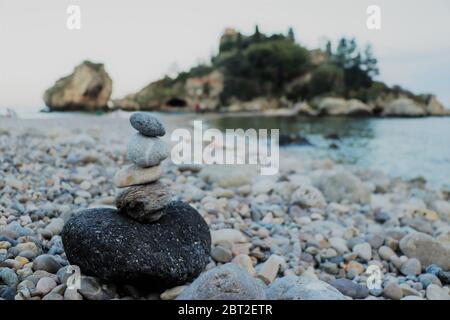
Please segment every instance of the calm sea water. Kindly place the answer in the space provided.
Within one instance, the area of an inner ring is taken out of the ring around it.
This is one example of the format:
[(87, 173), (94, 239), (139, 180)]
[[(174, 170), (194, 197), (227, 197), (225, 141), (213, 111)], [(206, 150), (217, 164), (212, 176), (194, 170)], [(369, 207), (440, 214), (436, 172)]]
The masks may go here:
[[(316, 118), (294, 117), (239, 117), (233, 116), (218, 118), (210, 121), (210, 126), (220, 128), (253, 128), (280, 129), (280, 134), (297, 134), (308, 139), (312, 145), (307, 147), (291, 145), (287, 147), (300, 154), (305, 153), (316, 158), (329, 157), (339, 162), (359, 165), (370, 169), (381, 170), (393, 176), (400, 176), (407, 179), (419, 177), (425, 178), (431, 187), (450, 186), (450, 118), (423, 118), (405, 119), (393, 118), (389, 119), (379, 118)], [(330, 140), (330, 135), (338, 138)], [(335, 144), (335, 148), (331, 148), (330, 144)]]

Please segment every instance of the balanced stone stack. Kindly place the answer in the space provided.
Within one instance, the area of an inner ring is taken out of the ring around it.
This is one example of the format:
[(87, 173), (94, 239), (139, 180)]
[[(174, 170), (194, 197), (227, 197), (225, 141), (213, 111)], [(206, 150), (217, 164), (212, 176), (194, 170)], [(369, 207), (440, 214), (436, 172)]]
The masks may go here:
[(130, 123), (138, 132), (131, 139), (127, 146), (127, 157), (133, 164), (126, 167), (117, 172), (114, 181), (117, 188), (127, 188), (119, 194), (116, 200), (116, 204), (119, 212), (128, 216), (142, 223), (150, 223), (159, 220), (164, 212), (162, 209), (166, 207), (169, 203), (171, 198), (170, 191), (165, 185), (158, 181), (162, 174), (161, 162), (168, 157), (169, 153), (168, 146), (158, 137), (165, 136), (165, 129), (161, 123), (154, 117), (146, 113), (141, 112), (133, 114), (130, 118)]
[(162, 174), (161, 163), (169, 154), (168, 148), (160, 138), (165, 134), (165, 129), (157, 119), (146, 113), (136, 113), (131, 116), (130, 121), (133, 127), (138, 130), (127, 146), (127, 157), (133, 164), (119, 170), (114, 178), (115, 185), (123, 190), (118, 194), (116, 201), (117, 209), (107, 208), (88, 209), (76, 214), (66, 223), (61, 234), (66, 255), (70, 263), (79, 266), (83, 274), (95, 276), (103, 280), (145, 286), (150, 290), (182, 284), (191, 281), (199, 275), (209, 261), (211, 238), (208, 225), (199, 213), (189, 205), (179, 201), (171, 202), (169, 188), (159, 181)]

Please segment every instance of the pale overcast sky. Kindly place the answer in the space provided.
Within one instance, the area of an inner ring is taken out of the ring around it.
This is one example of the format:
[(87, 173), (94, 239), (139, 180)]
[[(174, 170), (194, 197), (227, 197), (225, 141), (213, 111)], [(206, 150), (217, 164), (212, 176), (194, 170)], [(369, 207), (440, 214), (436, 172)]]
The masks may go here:
[[(446, 0), (313, 0), (130, 0), (124, 1), (90, 0), (0, 0), (0, 107), (43, 106), (42, 93), (58, 79), (70, 73), (77, 64), (86, 59), (104, 63), (114, 82), (113, 97), (119, 97), (137, 90), (166, 73), (175, 63), (183, 70), (202, 60), (207, 61), (213, 52), (217, 51), (218, 39), (225, 27), (234, 27), (244, 32), (252, 32), (256, 23), (262, 32), (286, 32), (290, 25), (294, 28), (298, 42), (310, 48), (318, 47), (323, 38), (337, 39), (342, 36), (355, 36), (360, 44), (371, 42), (380, 61), (381, 74), (380, 78), (390, 84), (399, 84), (416, 92), (435, 92), (446, 107), (450, 108), (450, 1)], [(366, 9), (371, 3), (381, 7), (382, 29), (378, 31), (369, 31), (366, 26)], [(68, 30), (66, 26), (67, 6), (75, 4), (81, 7), (81, 30)]]

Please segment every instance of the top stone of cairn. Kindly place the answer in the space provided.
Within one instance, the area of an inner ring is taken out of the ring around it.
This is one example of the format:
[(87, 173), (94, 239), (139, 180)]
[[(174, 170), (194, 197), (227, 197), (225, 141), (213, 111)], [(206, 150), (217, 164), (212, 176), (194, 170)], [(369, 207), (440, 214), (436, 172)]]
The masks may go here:
[(138, 131), (143, 135), (150, 137), (164, 136), (166, 132), (164, 127), (159, 120), (148, 113), (144, 112), (136, 112), (131, 115), (130, 120), (132, 127)]

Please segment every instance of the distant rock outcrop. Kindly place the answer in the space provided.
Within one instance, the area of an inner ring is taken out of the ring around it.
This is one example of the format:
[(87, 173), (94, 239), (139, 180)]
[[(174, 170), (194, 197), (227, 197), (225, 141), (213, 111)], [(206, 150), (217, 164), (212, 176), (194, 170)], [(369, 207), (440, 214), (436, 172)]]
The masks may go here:
[(74, 69), (73, 73), (56, 81), (56, 83), (44, 93), (44, 100), (46, 105), (53, 111), (95, 111), (99, 109), (106, 109), (110, 97), (112, 92), (112, 81), (105, 69), (103, 64), (91, 63), (93, 62), (85, 61)]
[(318, 110), (319, 114), (323, 115), (346, 116), (354, 116), (363, 115), (368, 116), (372, 114), (372, 107), (360, 101), (355, 99), (347, 100), (340, 98), (325, 98), (320, 100), (318, 104)]
[(287, 35), (281, 34), (265, 35), (255, 26), (255, 33), (247, 35), (228, 27), (220, 38), (218, 53), (211, 57), (210, 61), (196, 65), (189, 69), (153, 82), (137, 92), (113, 101), (114, 108), (132, 111), (143, 110), (214, 112), (237, 112), (260, 113), (267, 116), (292, 116), (296, 115), (313, 116), (387, 116), (399, 117), (442, 116), (450, 114), (432, 95), (416, 94), (396, 85), (390, 86), (375, 78), (379, 71), (370, 46), (364, 49), (358, 48), (354, 39), (341, 38), (335, 46), (330, 42), (322, 49), (308, 49), (297, 43), (292, 29)]
[(434, 115), (439, 116), (446, 115), (450, 114), (448, 109), (447, 111), (442, 104), (438, 101), (434, 95), (430, 95), (428, 101), (426, 108), (426, 112), (430, 115)]
[[(378, 99), (376, 105), (368, 104), (356, 99), (347, 100), (342, 98), (330, 97), (320, 98), (315, 100), (314, 104), (316, 115), (329, 116), (366, 116), (379, 115), (387, 117), (411, 117), (434, 116), (442, 116), (450, 114), (437, 100), (433, 95), (420, 97), (421, 101), (400, 95), (396, 97), (391, 96)], [(315, 115), (310, 112), (309, 115)]]
[(218, 71), (213, 71), (203, 75), (184, 79), (173, 80), (169, 78), (165, 78), (151, 83), (135, 94), (131, 94), (121, 99), (113, 100), (114, 107), (125, 110), (173, 110), (182, 109), (187, 111), (200, 110), (209, 111), (217, 109), (219, 102), (219, 96), (223, 89), (223, 75)]
[(427, 114), (424, 107), (419, 104), (411, 99), (407, 98), (401, 98), (394, 100), (387, 104), (384, 109), (382, 113), (383, 116), (424, 116)]
[[(360, 116), (403, 117), (449, 116), (450, 112), (431, 94), (416, 94), (397, 85), (390, 86), (374, 78), (378, 73), (377, 61), (371, 52), (370, 45), (364, 49), (358, 48), (354, 39), (340, 39), (334, 50), (331, 42), (323, 49), (308, 49), (297, 43), (292, 30), (286, 35), (282, 34), (264, 35), (255, 26), (255, 33), (248, 36), (228, 27), (220, 39), (218, 53), (211, 57), (210, 61), (196, 65), (189, 69), (172, 76), (166, 76), (150, 83), (139, 91), (111, 101), (111, 110), (139, 111), (236, 112), (258, 113), (268, 116), (339, 116), (343, 117)], [(70, 75), (57, 81), (55, 85), (46, 91), (44, 99), (50, 110), (79, 110), (92, 111), (106, 107), (111, 93), (112, 82), (101, 64), (84, 62)]]

